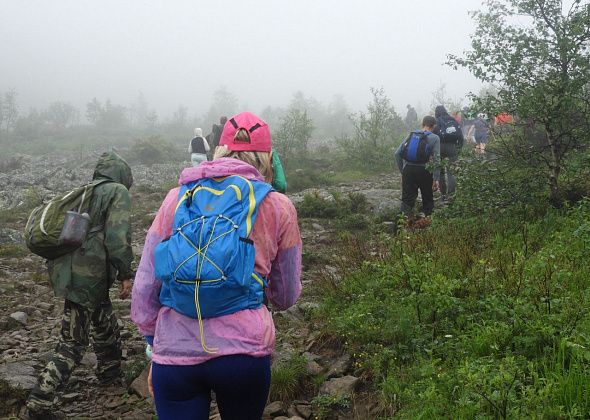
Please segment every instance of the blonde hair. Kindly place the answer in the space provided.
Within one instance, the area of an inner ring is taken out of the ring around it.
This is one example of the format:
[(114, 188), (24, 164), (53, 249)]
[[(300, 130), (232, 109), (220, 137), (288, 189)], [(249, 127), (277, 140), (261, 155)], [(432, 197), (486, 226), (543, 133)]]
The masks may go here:
[[(272, 161), (270, 152), (250, 151), (230, 151), (226, 145), (216, 146), (213, 160), (216, 160), (220, 158), (227, 157), (238, 159), (255, 167), (264, 177), (266, 182), (271, 183), (273, 179)], [(234, 139), (241, 141), (249, 141), (249, 133), (245, 129), (241, 129), (236, 132)]]

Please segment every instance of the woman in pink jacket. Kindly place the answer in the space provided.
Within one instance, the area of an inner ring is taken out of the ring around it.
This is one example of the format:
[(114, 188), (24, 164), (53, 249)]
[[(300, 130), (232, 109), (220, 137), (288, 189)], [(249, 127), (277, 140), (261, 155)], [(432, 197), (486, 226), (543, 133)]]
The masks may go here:
[[(262, 302), (262, 295), (275, 309), (284, 310), (296, 303), (301, 291), (301, 240), (295, 208), (285, 195), (272, 191), (255, 207), (251, 206), (248, 217), (252, 216), (253, 223), (246, 238), (239, 238), (253, 245), (255, 252), (253, 277), (260, 284), (259, 299), (245, 309), (219, 316), (207, 317), (203, 315), (205, 294), (199, 295), (200, 276), (193, 280), (197, 317), (187, 315), (173, 303), (175, 294), (167, 289), (167, 281), (156, 277), (156, 270), (163, 262), (155, 260), (156, 247), (173, 235), (173, 225), (177, 231), (178, 222), (175, 218), (186, 196), (195, 200), (201, 200), (190, 187), (204, 181), (221, 182), (228, 177), (235, 176), (249, 185), (272, 181), (271, 135), (267, 124), (255, 115), (242, 112), (227, 121), (213, 161), (203, 162), (200, 166), (184, 169), (180, 176), (178, 187), (169, 191), (148, 232), (133, 288), (131, 317), (149, 344), (153, 346), (152, 365), (148, 382), (153, 391), (159, 419), (208, 419), (212, 391), (214, 391), (221, 416), (224, 420), (239, 419), (260, 419), (267, 400), (270, 384), (270, 359), (275, 343), (275, 329), (270, 312)], [(243, 197), (233, 185), (236, 196)], [(176, 280), (178, 268), (172, 274)], [(201, 189), (214, 190), (201, 185)], [(223, 193), (212, 191), (219, 196)]]

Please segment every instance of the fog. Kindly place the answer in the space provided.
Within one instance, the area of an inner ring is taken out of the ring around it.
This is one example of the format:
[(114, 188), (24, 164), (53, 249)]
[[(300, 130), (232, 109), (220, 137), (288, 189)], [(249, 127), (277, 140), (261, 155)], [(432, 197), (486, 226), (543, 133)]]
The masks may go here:
[(265, 105), (284, 106), (297, 90), (327, 104), (335, 94), (341, 94), (352, 110), (363, 109), (370, 100), (369, 87), (383, 87), (398, 112), (403, 113), (408, 102), (426, 109), (432, 101), (432, 92), (444, 82), (449, 97), (463, 98), (467, 92), (480, 90), (480, 84), (464, 70), (455, 71), (444, 65), (447, 53), (457, 54), (468, 48), (474, 26), (467, 12), (480, 6), (481, 0), (458, 0), (451, 2), (420, 0), (408, 2), (385, 0), (356, 1), (346, 0), (169, 1), (89, 1), (85, 0), (19, 1), (0, 0), (0, 93), (15, 88), (22, 112), (31, 107), (42, 108), (54, 100), (68, 101), (81, 109), (94, 97), (126, 105), (142, 93), (150, 105), (162, 115), (169, 115), (180, 105), (188, 106), (190, 115), (206, 112), (215, 91), (223, 86), (237, 97), (241, 108), (259, 112)]

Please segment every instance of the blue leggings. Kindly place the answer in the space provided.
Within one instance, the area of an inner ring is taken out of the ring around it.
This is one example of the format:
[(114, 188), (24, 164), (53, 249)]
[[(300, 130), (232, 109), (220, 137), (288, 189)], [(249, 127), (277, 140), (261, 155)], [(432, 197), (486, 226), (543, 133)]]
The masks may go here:
[(260, 420), (267, 401), (271, 379), (270, 356), (258, 358), (246, 355), (231, 355), (218, 357), (197, 365), (164, 365), (153, 363), (152, 378), (157, 413), (159, 420), (173, 419), (178, 420), (190, 419), (197, 420), (209, 420), (211, 391), (215, 392), (218, 407), (223, 420)]

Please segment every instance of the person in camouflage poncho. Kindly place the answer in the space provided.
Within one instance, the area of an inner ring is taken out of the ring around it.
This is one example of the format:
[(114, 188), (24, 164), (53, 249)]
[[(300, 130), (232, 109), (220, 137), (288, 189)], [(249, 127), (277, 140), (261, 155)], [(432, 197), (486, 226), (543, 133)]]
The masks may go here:
[(130, 233), (130, 196), (128, 191), (133, 181), (130, 166), (113, 151), (100, 156), (92, 179), (105, 178), (113, 182), (103, 183), (94, 188), (89, 211), (92, 226), (104, 226), (95, 233), (90, 233), (82, 246), (72, 253), (48, 262), (49, 275), (56, 296), (65, 297), (65, 302), (61, 328), (61, 337), (53, 356), (42, 372), (37, 385), (32, 391), (27, 403), (30, 418), (49, 418), (56, 388), (66, 382), (74, 368), (79, 364), (88, 345), (90, 333), (97, 358), (97, 377), (102, 384), (112, 383), (120, 377), (121, 344), (118, 324), (109, 297), (109, 289), (117, 278), (121, 283), (121, 299), (129, 297), (134, 273), (131, 266), (133, 258)]

